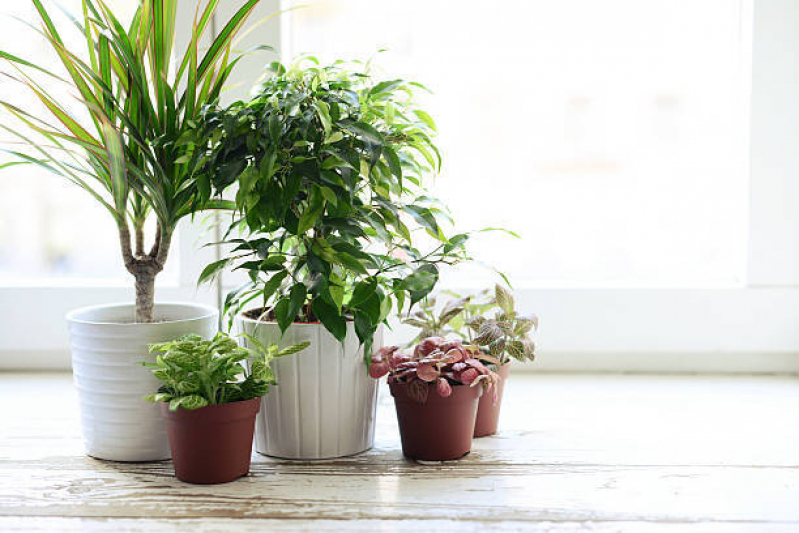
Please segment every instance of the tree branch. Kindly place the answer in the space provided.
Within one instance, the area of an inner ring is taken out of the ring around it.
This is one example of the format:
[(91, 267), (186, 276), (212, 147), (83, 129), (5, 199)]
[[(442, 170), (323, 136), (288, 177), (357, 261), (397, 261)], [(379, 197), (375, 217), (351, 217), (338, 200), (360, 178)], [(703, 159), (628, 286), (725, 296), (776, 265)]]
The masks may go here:
[(134, 222), (135, 236), (135, 253), (137, 258), (141, 257), (144, 253), (144, 226), (143, 222)]
[(170, 231), (165, 230), (159, 221), (158, 228), (158, 232), (156, 236), (156, 240), (149, 256), (149, 257), (154, 262), (158, 272), (162, 269), (166, 261), (169, 251), (172, 235)]
[(129, 228), (126, 220), (123, 219), (118, 222), (118, 231), (123, 261), (126, 268), (129, 272), (134, 273), (137, 261), (133, 254), (131, 247), (131, 238)]
[(160, 248), (162, 228), (160, 222), (158, 222), (155, 236), (154, 243), (149, 253), (149, 257), (154, 259), (157, 255)]

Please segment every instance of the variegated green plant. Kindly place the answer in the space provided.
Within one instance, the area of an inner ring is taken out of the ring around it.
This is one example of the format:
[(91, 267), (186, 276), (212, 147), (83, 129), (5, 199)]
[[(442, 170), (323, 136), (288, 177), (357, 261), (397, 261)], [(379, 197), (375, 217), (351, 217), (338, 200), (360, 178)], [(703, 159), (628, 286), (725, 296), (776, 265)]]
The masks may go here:
[[(153, 318), (154, 280), (163, 268), (178, 221), (201, 208), (225, 208), (233, 205), (219, 200), (198, 201), (206, 196), (192, 176), (188, 164), (195, 146), (186, 134), (203, 108), (214, 103), (240, 56), (232, 51), (233, 39), (260, 0), (241, 1), (241, 6), (228, 21), (218, 20), (220, 30), (206, 50), (200, 50), (198, 44), (210, 30), (220, 0), (198, 1), (193, 23), (181, 29), (176, 21), (178, 0), (141, 0), (130, 24), (126, 28), (103, 0), (81, 0), (82, 15), (67, 14), (70, 24), (55, 23), (43, 0), (31, 0), (38, 14), (38, 24), (29, 24), (30, 30), (39, 33), (60, 60), (63, 72), (55, 72), (0, 49), (0, 61), (6, 65), (2, 73), (45, 106), (41, 117), (8, 100), (8, 93), (0, 97), (0, 103), (9, 113), (11, 119), (0, 126), (16, 138), (14, 149), (4, 150), (19, 161), (37, 165), (80, 186), (111, 214), (117, 226), (124, 266), (135, 277), (137, 322), (150, 322)], [(60, 35), (77, 31), (87, 46), (84, 50), (69, 49)], [(145, 248), (145, 221), (153, 214), (158, 224), (149, 250)], [(178, 28), (190, 35), (186, 49), (177, 49), (175, 36)], [(56, 86), (69, 89), (64, 97), (52, 90)]]
[[(243, 347), (225, 333), (219, 333), (211, 340), (203, 340), (199, 335), (187, 335), (172, 341), (150, 345), (150, 352), (159, 354), (155, 363), (141, 363), (152, 370), (153, 375), (163, 383), (156, 393), (146, 396), (145, 400), (153, 402), (169, 402), (171, 411), (181, 407), (190, 411), (206, 406), (247, 400), (263, 396), (275, 382), (275, 376), (269, 364), (274, 358), (291, 355), (308, 347), (310, 343), (306, 342), (281, 349), (274, 345), (265, 348), (256, 338), (246, 336), (255, 349)], [(249, 373), (245, 368), (244, 361), (249, 361)]]
[(459, 334), (458, 330), (452, 327), (451, 323), (456, 323), (464, 312), (472, 297), (468, 296), (464, 297), (456, 296), (445, 301), (440, 310), (436, 307), (438, 298), (431, 296), (420, 301), (414, 312), (401, 319), (402, 323), (408, 325), (419, 328), (419, 334), (406, 345), (413, 346), (419, 343), (424, 339), (430, 337), (446, 337), (451, 334)]
[(530, 337), (530, 333), (538, 327), (538, 318), (533, 315), (525, 316), (517, 313), (513, 296), (508, 290), (497, 284), (494, 291), (494, 298), (490, 302), (496, 309), (494, 316), (479, 315), (471, 318), (468, 322), (468, 326), (475, 335), (470, 342), (480, 347), (482, 351), (497, 359), (501, 365), (509, 362), (511, 358), (521, 361), (532, 361), (534, 357), (534, 344)]

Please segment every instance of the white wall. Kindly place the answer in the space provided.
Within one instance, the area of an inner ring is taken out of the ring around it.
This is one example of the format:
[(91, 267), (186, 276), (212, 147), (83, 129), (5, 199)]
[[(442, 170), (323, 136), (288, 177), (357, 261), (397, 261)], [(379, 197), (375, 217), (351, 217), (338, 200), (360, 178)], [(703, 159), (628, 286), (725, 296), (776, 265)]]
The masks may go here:
[(751, 160), (749, 281), (754, 286), (799, 286), (799, 3), (795, 0), (755, 0), (754, 7), (751, 118)]

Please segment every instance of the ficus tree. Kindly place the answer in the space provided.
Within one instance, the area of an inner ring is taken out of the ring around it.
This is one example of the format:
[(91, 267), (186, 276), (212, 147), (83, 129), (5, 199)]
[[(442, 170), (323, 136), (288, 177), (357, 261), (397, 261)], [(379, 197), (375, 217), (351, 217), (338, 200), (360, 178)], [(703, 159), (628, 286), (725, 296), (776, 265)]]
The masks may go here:
[[(37, 165), (80, 186), (110, 213), (117, 227), (122, 258), (127, 271), (135, 278), (137, 322), (153, 321), (154, 284), (157, 274), (164, 268), (178, 221), (200, 209), (232, 207), (229, 203), (210, 198), (199, 190), (188, 166), (194, 148), (189, 133), (204, 107), (214, 103), (240, 56), (233, 51), (233, 40), (260, 0), (247, 0), (221, 28), (207, 49), (201, 51), (197, 43), (208, 33), (220, 0), (199, 1), (190, 30), (191, 34), (186, 50), (176, 50), (176, 0), (142, 0), (129, 24), (124, 25), (103, 0), (81, 0), (82, 13), (77, 16), (67, 13), (72, 25), (57, 25), (42, 0), (31, 0), (40, 19), (29, 30), (39, 33), (58, 57), (64, 72), (53, 72), (27, 59), (0, 50), (0, 58), (6, 65), (2, 73), (41, 102), (47, 116), (36, 116), (0, 95), (0, 104), (9, 112), (10, 120), (0, 126), (17, 139), (13, 149), (5, 150), (23, 162)], [(84, 51), (67, 48), (61, 32), (79, 31), (85, 43)], [(145, 221), (152, 215), (157, 222), (155, 232), (146, 248)], [(51, 89), (54, 83), (69, 88), (68, 97), (57, 97)]]
[(428, 194), (426, 180), (438, 170), (441, 161), (432, 139), (436, 127), (431, 117), (414, 103), (414, 92), (424, 87), (404, 80), (374, 80), (365, 64), (338, 62), (322, 68), (314, 58), (305, 58), (288, 68), (276, 63), (271, 66), (271, 74), (252, 100), (235, 103), (225, 109), (209, 109), (201, 121), (193, 144), (210, 148), (194, 153), (199, 189), (214, 198), (236, 182), (236, 217), (228, 243), (234, 246), (231, 255), (207, 267), (200, 277), (207, 280), (228, 266), (247, 272), (250, 282), (228, 295), (226, 309), (240, 310), (251, 301), (261, 302), (261, 312), (269, 311), (283, 331), (296, 320), (318, 320), (340, 341), (346, 336), (347, 320), (351, 320), (368, 359), (374, 333), (390, 312), (418, 302), (436, 286), (440, 266), (465, 259), (466, 232), (447, 236), (442, 226), (449, 218), (444, 208)]

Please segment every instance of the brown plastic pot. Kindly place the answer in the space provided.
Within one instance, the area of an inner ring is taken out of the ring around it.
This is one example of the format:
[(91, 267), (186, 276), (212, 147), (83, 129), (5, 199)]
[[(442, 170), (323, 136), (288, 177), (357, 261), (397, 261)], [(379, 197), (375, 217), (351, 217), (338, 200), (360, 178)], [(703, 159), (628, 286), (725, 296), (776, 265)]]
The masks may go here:
[(395, 402), (403, 452), (406, 457), (423, 460), (438, 461), (457, 459), (470, 452), (479, 397), (482, 393), (482, 386), (471, 387), (464, 385), (452, 386), (452, 394), (445, 398), (438, 395), (432, 385), (426, 403), (419, 404), (407, 395), (407, 385), (403, 383), (390, 383), (389, 387)]
[(181, 409), (170, 411), (168, 402), (161, 403), (161, 415), (166, 421), (167, 428), (175, 472), (178, 479), (186, 482), (200, 484), (214, 484), (232, 481), (249, 473), (255, 418), (261, 403), (261, 397), (244, 401), (207, 406), (194, 410)]
[(509, 376), (510, 367), (510, 363), (506, 363), (500, 367), (498, 374), (500, 378), (496, 386), (497, 390), (496, 402), (494, 402), (494, 395), (492, 391), (482, 395), (479, 401), (479, 403), (474, 432), (474, 437), (481, 437), (494, 435), (497, 431), (501, 405), (505, 383)]

